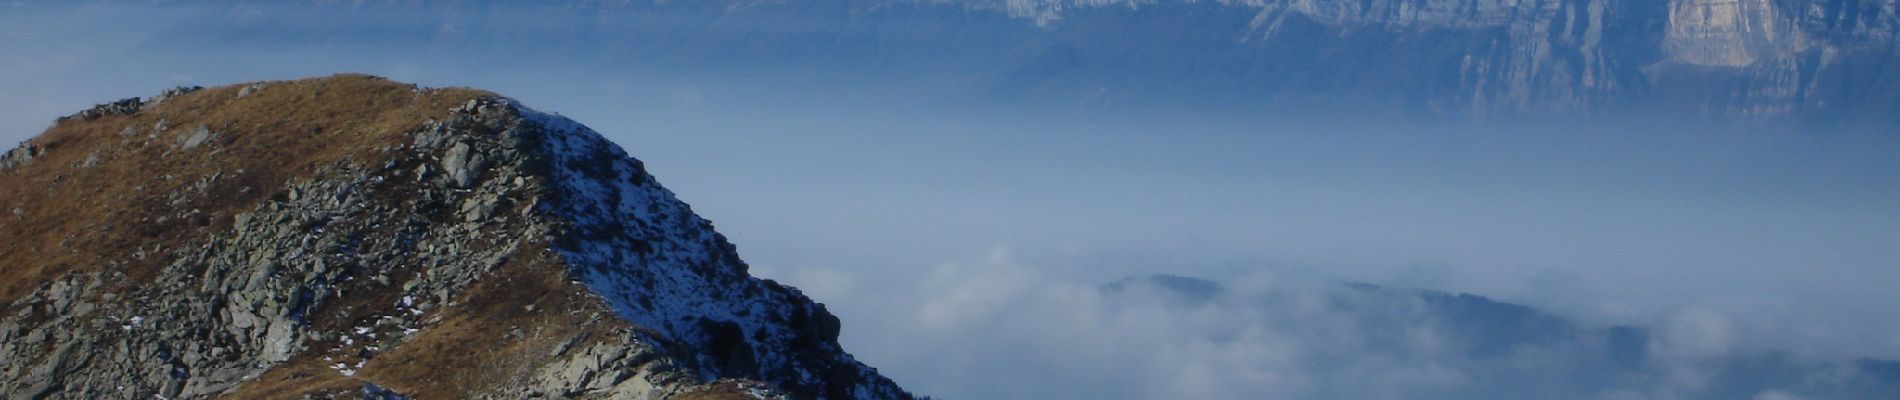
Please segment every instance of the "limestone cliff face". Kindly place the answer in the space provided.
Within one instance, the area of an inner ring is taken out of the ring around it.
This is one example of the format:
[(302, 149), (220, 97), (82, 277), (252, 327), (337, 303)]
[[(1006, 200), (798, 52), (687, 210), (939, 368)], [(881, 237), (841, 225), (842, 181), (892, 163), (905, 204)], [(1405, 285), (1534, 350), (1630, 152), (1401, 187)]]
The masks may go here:
[(0, 261), (0, 398), (910, 398), (908, 394), (837, 346), (838, 320), (794, 289), (751, 277), (730, 244), (613, 144), (579, 124), (480, 91), (423, 89), (359, 75), (206, 89), (105, 105), (64, 120), (22, 148), (0, 171)]
[(1789, 52), (1803, 39), (1798, 32), (1791, 29), (1796, 24), (1781, 17), (1766, 0), (1683, 0), (1670, 3), (1668, 29), (1662, 41), (1664, 51), (1672, 62), (1688, 65), (1743, 67), (1755, 64), (1763, 57), (1773, 57)]

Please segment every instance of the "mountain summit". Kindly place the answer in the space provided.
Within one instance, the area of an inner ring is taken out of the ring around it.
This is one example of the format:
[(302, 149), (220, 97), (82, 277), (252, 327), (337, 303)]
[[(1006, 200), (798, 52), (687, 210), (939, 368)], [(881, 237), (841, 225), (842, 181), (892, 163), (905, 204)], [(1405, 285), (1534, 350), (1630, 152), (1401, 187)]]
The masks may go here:
[(68, 116), (0, 160), (0, 398), (691, 398), (909, 399), (911, 395), (839, 348), (839, 319), (795, 289), (751, 276), (732, 245), (615, 144), (576, 122), (479, 90), (421, 88), (369, 76), (341, 75), (326, 78), (171, 90), (153, 98), (121, 100)]

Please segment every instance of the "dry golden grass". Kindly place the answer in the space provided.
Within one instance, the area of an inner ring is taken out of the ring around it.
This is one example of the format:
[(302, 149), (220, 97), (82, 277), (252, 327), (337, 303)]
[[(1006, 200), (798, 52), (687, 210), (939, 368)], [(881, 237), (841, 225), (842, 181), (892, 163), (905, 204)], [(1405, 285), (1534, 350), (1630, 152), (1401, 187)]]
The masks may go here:
[[(445, 116), (450, 108), (490, 93), (467, 89), (417, 89), (413, 86), (364, 75), (338, 75), (333, 77), (269, 83), (268, 87), (239, 99), (243, 84), (211, 88), (172, 98), (138, 114), (65, 121), (28, 142), (45, 149), (42, 158), (0, 174), (0, 304), (8, 304), (49, 280), (74, 270), (103, 270), (108, 261), (119, 260), (127, 280), (109, 283), (135, 286), (146, 281), (169, 259), (134, 256), (142, 250), (157, 256), (229, 226), (233, 214), (256, 206), (288, 181), (305, 176), (320, 166), (345, 158), (371, 164), (390, 156), (378, 149), (405, 142), (405, 133), (418, 129), (428, 120)], [(188, 150), (177, 145), (200, 124), (218, 133), (209, 144)], [(83, 169), (76, 165), (95, 155), (97, 164)], [(169, 128), (160, 133), (155, 128), (161, 123)], [(174, 192), (184, 200), (174, 202)]]
[(272, 399), (304, 399), (307, 394), (315, 392), (351, 392), (359, 390), (363, 387), (363, 382), (355, 378), (345, 377), (330, 369), (318, 357), (305, 355), (298, 357), (277, 366), (253, 380), (244, 383), (232, 392), (222, 395), (222, 399), (255, 399), (259, 400)]
[(518, 249), (517, 256), (489, 273), (455, 300), (455, 305), (444, 309), (442, 319), (397, 347), (371, 360), (357, 375), (418, 399), (454, 399), (518, 384), (538, 368), (555, 359), (550, 353), (562, 342), (577, 335), (588, 334), (590, 339), (571, 347), (577, 350), (609, 336), (611, 331), (628, 326), (595, 297), (586, 294), (586, 289), (565, 279), (565, 265), (558, 257), (540, 248)]

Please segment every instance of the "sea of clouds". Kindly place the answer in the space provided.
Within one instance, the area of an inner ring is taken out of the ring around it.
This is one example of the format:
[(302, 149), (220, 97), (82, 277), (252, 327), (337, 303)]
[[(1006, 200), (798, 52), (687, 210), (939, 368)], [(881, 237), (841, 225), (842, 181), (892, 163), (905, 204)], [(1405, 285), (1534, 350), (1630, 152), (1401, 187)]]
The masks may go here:
[(1467, 295), (1343, 282), (1303, 271), (1259, 271), (1218, 282), (1159, 274), (1105, 283), (1068, 279), (1060, 268), (1038, 267), (999, 247), (982, 256), (940, 264), (916, 282), (870, 282), (849, 271), (821, 268), (783, 270), (763, 267), (757, 273), (796, 285), (846, 317), (846, 347), (914, 391), (946, 398), (1099, 398), (1103, 399), (1234, 398), (1393, 399), (1799, 399), (1878, 398), (1900, 389), (1899, 363), (1806, 356), (1746, 344), (1747, 333), (1732, 317), (1706, 307), (1683, 307), (1658, 315), (1650, 326), (1591, 326), (1527, 307)]

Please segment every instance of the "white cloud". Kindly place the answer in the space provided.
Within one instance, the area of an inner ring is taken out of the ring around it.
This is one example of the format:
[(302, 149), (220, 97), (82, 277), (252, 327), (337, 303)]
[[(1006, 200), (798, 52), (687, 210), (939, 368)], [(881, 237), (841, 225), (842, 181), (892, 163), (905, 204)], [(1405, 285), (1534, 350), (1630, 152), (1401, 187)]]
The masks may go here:
[(921, 289), (926, 297), (916, 313), (919, 322), (925, 326), (939, 329), (969, 325), (990, 320), (1006, 307), (1021, 306), (1024, 301), (1033, 301), (1033, 290), (1048, 288), (1040, 273), (1013, 260), (1008, 249), (998, 247), (979, 262), (972, 264), (949, 263), (941, 266), (932, 272)]
[[(1260, 272), (1228, 279), (1220, 292), (1197, 302), (1158, 286), (1135, 284), (1116, 290), (1017, 258), (1008, 248), (998, 247), (979, 257), (941, 264), (914, 284), (864, 285), (858, 271), (835, 269), (771, 271), (833, 305), (846, 319), (847, 348), (914, 391), (946, 398), (1100, 398), (1104, 399), (1271, 398), (1427, 399), (1432, 398), (1681, 399), (1722, 398), (1738, 376), (1726, 368), (1742, 355), (1745, 332), (1726, 315), (1703, 308), (1681, 309), (1655, 322), (1642, 363), (1622, 365), (1610, 358), (1605, 330), (1536, 331), (1491, 337), (1486, 332), (1514, 332), (1515, 325), (1488, 326), (1500, 311), (1449, 297), (1429, 302), (1417, 292), (1395, 289), (1361, 290), (1322, 278)], [(1787, 390), (1734, 394), (1763, 399), (1784, 399), (1804, 392)], [(1473, 350), (1488, 344), (1473, 338), (1514, 343), (1493, 354)]]

